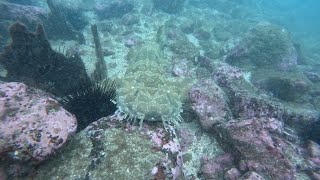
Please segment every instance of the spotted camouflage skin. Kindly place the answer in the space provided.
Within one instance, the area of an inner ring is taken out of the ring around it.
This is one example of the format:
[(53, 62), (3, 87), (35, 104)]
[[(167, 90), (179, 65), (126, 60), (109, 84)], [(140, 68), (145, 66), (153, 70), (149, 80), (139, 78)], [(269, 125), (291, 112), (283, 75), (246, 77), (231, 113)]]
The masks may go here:
[(186, 90), (191, 81), (184, 78), (174, 77), (169, 77), (166, 72), (165, 69), (168, 62), (160, 54), (160, 50), (158, 44), (153, 43), (149, 43), (139, 47), (130, 50), (127, 57), (130, 64), (123, 79), (118, 82), (117, 95), (117, 103), (119, 111), (124, 114), (135, 120), (140, 119), (140, 125), (142, 125), (143, 120), (152, 121), (162, 121), (165, 125), (167, 122), (176, 124), (178, 122), (182, 119), (180, 115), (182, 111), (182, 102), (185, 96)]

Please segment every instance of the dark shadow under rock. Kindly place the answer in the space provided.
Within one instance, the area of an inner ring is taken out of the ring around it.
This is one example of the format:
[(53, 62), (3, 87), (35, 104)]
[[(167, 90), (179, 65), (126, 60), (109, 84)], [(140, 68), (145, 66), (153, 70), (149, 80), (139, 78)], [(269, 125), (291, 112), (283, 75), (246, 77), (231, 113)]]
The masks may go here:
[(49, 42), (47, 39), (43, 26), (39, 25), (34, 33), (28, 31), (27, 27), (23, 24), (18, 22), (14, 24), (10, 27), (10, 35), (12, 39), (12, 43), (8, 45), (0, 57), (0, 62), (8, 72), (7, 77), (3, 80), (10, 81), (21, 81), (34, 86), (47, 90), (47, 91), (56, 95), (66, 95), (69, 89), (77, 84), (84, 79), (88, 79), (84, 65), (80, 57), (76, 55), (71, 57), (65, 57), (63, 54), (55, 52), (51, 47)]

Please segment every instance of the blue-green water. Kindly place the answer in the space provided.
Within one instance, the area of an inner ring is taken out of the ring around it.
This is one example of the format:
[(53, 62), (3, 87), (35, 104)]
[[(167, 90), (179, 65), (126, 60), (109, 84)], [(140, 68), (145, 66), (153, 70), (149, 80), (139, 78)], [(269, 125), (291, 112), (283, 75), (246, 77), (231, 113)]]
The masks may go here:
[(70, 179), (74, 180), (131, 179), (258, 179), (296, 179), (300, 180), (319, 179), (320, 169), (320, 1), (313, 0), (106, 0), (0, 0), (0, 179)]

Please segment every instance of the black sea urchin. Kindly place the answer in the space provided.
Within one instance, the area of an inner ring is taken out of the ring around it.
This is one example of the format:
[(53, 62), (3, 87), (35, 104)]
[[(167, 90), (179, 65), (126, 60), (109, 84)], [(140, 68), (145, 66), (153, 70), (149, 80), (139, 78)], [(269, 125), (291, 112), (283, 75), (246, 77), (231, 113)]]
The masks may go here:
[(112, 114), (116, 111), (117, 107), (112, 101), (115, 97), (116, 93), (115, 89), (115, 85), (113, 81), (106, 80), (100, 83), (98, 83), (92, 80), (88, 80), (86, 81), (82, 81), (79, 85), (72, 88), (69, 95), (61, 99), (60, 102), (64, 107), (67, 110), (75, 115), (78, 121), (78, 132), (87, 127), (91, 123), (99, 119), (99, 118), (107, 116)]

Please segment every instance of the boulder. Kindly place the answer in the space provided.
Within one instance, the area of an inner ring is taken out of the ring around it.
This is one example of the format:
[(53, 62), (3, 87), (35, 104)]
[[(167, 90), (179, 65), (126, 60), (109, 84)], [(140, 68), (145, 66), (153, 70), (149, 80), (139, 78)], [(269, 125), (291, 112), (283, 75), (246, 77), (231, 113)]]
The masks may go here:
[(220, 63), (215, 66), (214, 71), (212, 75), (213, 80), (223, 89), (227, 96), (229, 100), (229, 106), (231, 110), (234, 117), (239, 118), (245, 119), (255, 117), (268, 117), (281, 118), (284, 113), (284, 109), (282, 104), (274, 100), (267, 96), (260, 93), (255, 86), (253, 86), (248, 78), (248, 74), (243, 73), (239, 68), (228, 65), (229, 64)]
[(22, 83), (13, 82), (7, 83), (0, 82), (0, 154), (7, 158), (22, 161), (30, 161), (40, 162), (46, 159), (64, 145), (70, 136), (75, 133), (77, 126), (76, 118), (71, 114), (61, 107), (57, 101), (53, 99), (46, 93), (34, 88), (29, 87)]
[(232, 118), (232, 114), (228, 106), (227, 98), (226, 96), (219, 86), (218, 86), (211, 80), (210, 79), (199, 82), (192, 87), (189, 93), (190, 98), (192, 103), (192, 107), (198, 116), (202, 127), (206, 130), (211, 130), (214, 125), (220, 124), (226, 122)]
[(298, 170), (296, 167), (304, 167), (305, 165), (302, 156), (297, 151), (298, 147), (289, 142), (282, 136), (284, 132), (284, 127), (282, 122), (274, 118), (250, 118), (252, 119), (240, 120), (233, 120), (219, 126), (216, 126), (216, 136), (223, 147), (235, 157), (235, 162), (237, 162), (241, 171), (245, 172), (248, 171), (255, 171), (267, 179), (294, 179)]
[(249, 31), (244, 37), (230, 52), (226, 57), (226, 61), (231, 64), (244, 68), (250, 69), (257, 68), (259, 69), (270, 68), (282, 71), (287, 71), (295, 68), (298, 62), (298, 54), (296, 50), (289, 34), (285, 29), (279, 26), (265, 22), (263, 22), (258, 24)]
[(233, 162), (234, 160), (231, 154), (227, 153), (223, 154), (222, 154), (212, 159), (208, 159), (207, 157), (202, 158), (201, 161), (201, 168), (199, 172), (200, 177), (204, 179), (223, 179), (225, 170), (233, 166)]

